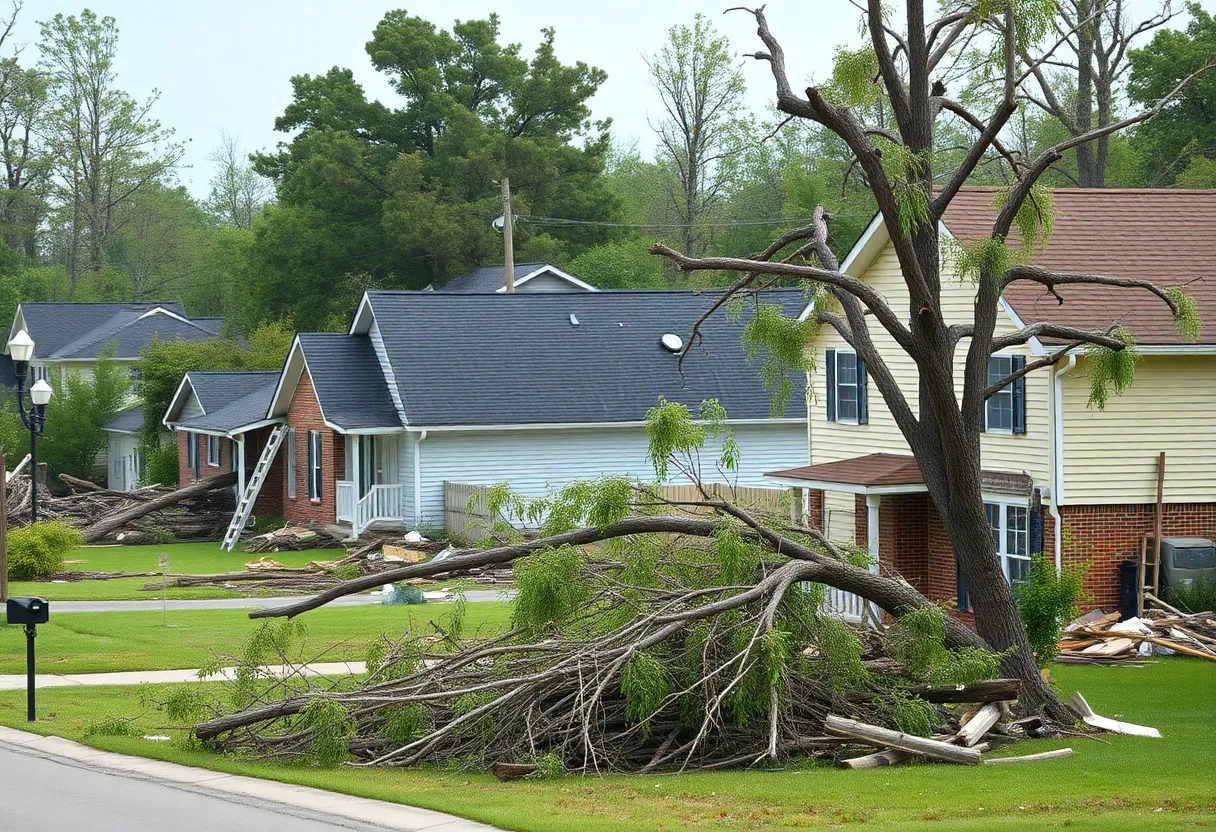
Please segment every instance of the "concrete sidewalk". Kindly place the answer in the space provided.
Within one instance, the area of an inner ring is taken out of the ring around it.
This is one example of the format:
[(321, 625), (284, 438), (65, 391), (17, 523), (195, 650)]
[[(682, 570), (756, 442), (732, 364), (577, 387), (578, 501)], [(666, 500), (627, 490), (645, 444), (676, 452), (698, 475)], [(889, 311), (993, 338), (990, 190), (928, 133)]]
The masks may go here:
[[(176, 670), (114, 672), (77, 674), (37, 674), (36, 689), (63, 687), (183, 683), (200, 681), (197, 669), (180, 669)], [(319, 662), (296, 668), (277, 666), (264, 667), (265, 673), (281, 676), (292, 673), (298, 673), (304, 676), (341, 676), (365, 673), (367, 668), (364, 662)], [(26, 686), (26, 675), (8, 674), (0, 676), (0, 691), (11, 690), (24, 690)], [(209, 677), (208, 681), (233, 680), (235, 668), (224, 668), (215, 676)]]
[[(244, 609), (272, 608), (295, 603), (310, 596), (301, 595), (285, 597), (264, 597), (176, 600), (63, 601), (49, 600), (51, 614), (86, 612), (128, 612), (169, 610)], [(465, 593), (466, 600), (470, 602), (505, 601), (514, 597), (514, 590), (472, 590)], [(379, 593), (344, 596), (328, 603), (325, 607), (373, 605), (381, 603), (382, 597)], [(430, 601), (437, 604), (442, 601)]]
[[(13, 755), (19, 765), (20, 756), (36, 757), (76, 769), (78, 779), (96, 781), (91, 792), (104, 793), (115, 805), (108, 807), (102, 803), (70, 807), (80, 818), (92, 814), (92, 822), (77, 821), (72, 828), (135, 828), (127, 823), (94, 825), (123, 806), (125, 793), (156, 787), (161, 796), (142, 802), (163, 805), (164, 813), (139, 818), (145, 822), (141, 829), (179, 828), (184, 830), (215, 829), (206, 818), (184, 817), (172, 820), (174, 797), (164, 789), (222, 802), (239, 815), (243, 808), (248, 816), (241, 823), (246, 827), (265, 819), (267, 810), (300, 819), (299, 828), (338, 828), (398, 830), (402, 832), (495, 832), (496, 828), (439, 812), (316, 789), (102, 751), (60, 737), (42, 736), (0, 726), (0, 751)], [(72, 799), (87, 804), (72, 790), (57, 789), (56, 783), (71, 782), (71, 773), (62, 776), (37, 778), (25, 788), (43, 788), (46, 793), (38, 797), (44, 809), (38, 814), (43, 820), (61, 806), (49, 805)]]

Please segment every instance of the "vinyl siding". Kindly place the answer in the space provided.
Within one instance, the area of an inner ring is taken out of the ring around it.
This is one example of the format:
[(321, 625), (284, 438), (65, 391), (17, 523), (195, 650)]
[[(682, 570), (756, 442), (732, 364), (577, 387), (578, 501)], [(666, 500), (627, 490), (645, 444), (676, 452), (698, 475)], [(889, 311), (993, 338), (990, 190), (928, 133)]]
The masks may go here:
[(1216, 503), (1216, 369), (1216, 356), (1143, 356), (1139, 362), (1132, 385), (1120, 396), (1111, 395), (1104, 411), (1087, 405), (1090, 386), (1083, 359), (1063, 380), (1064, 449), (1064, 502), (1069, 505), (1150, 503), (1156, 500), (1157, 457), (1162, 450), (1167, 454), (1164, 499), (1172, 503)]
[(520, 293), (565, 292), (580, 292), (585, 291), (561, 278), (551, 274), (541, 274), (517, 286), (516, 291)]
[[(829, 349), (850, 349), (836, 331), (825, 326), (813, 346), (815, 369), (810, 378), (810, 455), (812, 464), (836, 461), (878, 452), (909, 454), (909, 449), (872, 378), (868, 387), (868, 425), (848, 425), (827, 421), (825, 351)], [(1026, 435), (983, 434), (982, 438), (983, 464), (986, 469), (1030, 474), (1037, 484), (1047, 485), (1050, 470), (1049, 373), (1041, 371), (1026, 378)], [(901, 320), (909, 320), (907, 292), (895, 253), (889, 243), (862, 277), (882, 294)], [(914, 363), (879, 324), (871, 319), (870, 332), (915, 413), (917, 409), (917, 371)], [(970, 322), (973, 318), (974, 286), (958, 282), (948, 271), (943, 275), (942, 306), (947, 323)], [(955, 374), (960, 399), (967, 343), (964, 339), (956, 353)], [(1014, 325), (1003, 312), (998, 313), (997, 334), (1017, 331)], [(1029, 349), (1024, 347), (1007, 351), (1029, 356)]]
[(856, 534), (856, 494), (834, 491), (824, 491), (824, 522), (827, 527), (828, 538), (839, 542), (854, 543)]
[[(647, 442), (643, 427), (595, 429), (546, 429), (482, 432), (478, 431), (433, 431), (419, 444), (422, 476), (421, 525), (440, 526), (443, 521), (443, 481), (488, 485), (505, 481), (528, 496), (542, 496), (551, 486), (559, 487), (577, 479), (590, 479), (602, 475), (627, 474), (638, 479), (653, 479), (653, 470), (646, 456)], [(796, 423), (765, 425), (737, 425), (732, 428), (741, 453), (737, 484), (771, 488), (773, 484), (762, 477), (766, 472), (807, 464), (804, 426)], [(415, 433), (405, 436), (399, 456), (401, 482), (406, 484), (408, 522), (413, 526)], [(702, 453), (702, 480), (709, 482), (729, 481), (714, 468), (720, 446), (715, 442)], [(688, 482), (673, 472), (670, 482)]]
[(186, 421), (204, 415), (204, 411), (199, 400), (192, 390), (187, 400), (182, 406), (181, 410), (177, 418), (177, 422)]

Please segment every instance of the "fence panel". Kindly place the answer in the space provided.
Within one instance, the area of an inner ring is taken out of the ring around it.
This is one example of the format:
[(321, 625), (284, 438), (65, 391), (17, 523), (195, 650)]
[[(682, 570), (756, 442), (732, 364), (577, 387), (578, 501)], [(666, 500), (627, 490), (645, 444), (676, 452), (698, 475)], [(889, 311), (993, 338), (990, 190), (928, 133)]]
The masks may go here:
[[(450, 537), (459, 540), (473, 542), (485, 536), (490, 523), (488, 504), (488, 487), (456, 482), (444, 481), (444, 527)], [(476, 498), (470, 511), (470, 502), (476, 494)]]

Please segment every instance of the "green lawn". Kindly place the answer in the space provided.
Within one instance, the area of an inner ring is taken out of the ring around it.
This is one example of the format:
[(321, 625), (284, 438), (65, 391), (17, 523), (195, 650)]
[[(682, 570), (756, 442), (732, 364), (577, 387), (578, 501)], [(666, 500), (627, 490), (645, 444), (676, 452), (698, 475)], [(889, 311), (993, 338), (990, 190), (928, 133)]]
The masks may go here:
[[(544, 832), (630, 830), (786, 830), (852, 827), (900, 830), (1193, 829), (1216, 824), (1216, 667), (1206, 662), (1174, 658), (1146, 668), (1060, 667), (1054, 670), (1063, 691), (1081, 689), (1098, 712), (1156, 726), (1165, 734), (1163, 740), (1107, 736), (1103, 740), (1025, 741), (1007, 753), (1024, 754), (1070, 745), (1076, 753), (1073, 758), (1016, 766), (917, 765), (849, 772), (820, 767), (801, 771), (696, 774), (678, 777), (569, 777), (549, 781), (501, 783), (486, 775), (448, 774), (416, 770), (321, 769), (257, 764), (134, 737), (92, 737), (87, 742), (101, 748), (438, 809), (511, 829)], [(105, 716), (143, 716), (137, 727), (151, 733), (177, 732), (140, 704), (140, 691), (133, 688), (53, 689), (40, 693), (38, 723), (26, 725), (23, 692), (0, 693), (0, 723), (82, 740), (85, 727)]]
[[(249, 619), (246, 610), (210, 610), (168, 611), (168, 627), (163, 626), (161, 611), (128, 613), (117, 612), (53, 614), (49, 624), (39, 625), (36, 646), (39, 673), (75, 673), (196, 668), (218, 654), (231, 655), (239, 651), (247, 638), (262, 622)], [(415, 630), (430, 630), (428, 621), (440, 621), (452, 613), (452, 603), (431, 603), (414, 606), (385, 606), (333, 607), (314, 610), (302, 619), (307, 631), (302, 653), (310, 660), (327, 661), (363, 660), (368, 642), (385, 632), (397, 637), (413, 624)], [(0, 674), (24, 673), (25, 639), (23, 627), (0, 625)], [(511, 615), (508, 603), (480, 602), (466, 605), (466, 631), (504, 626)]]
[[(66, 558), (65, 571), (143, 572), (160, 571), (159, 556), (167, 552), (171, 572), (179, 574), (205, 574), (242, 570), (245, 562), (261, 555), (247, 555), (239, 548), (232, 552), (223, 551), (217, 542), (140, 546), (86, 546), (72, 551)], [(105, 600), (156, 599), (162, 597), (161, 591), (141, 591), (144, 585), (156, 578), (129, 578), (58, 583), (25, 581), (10, 583), (9, 591), (12, 596), (33, 595), (55, 600)], [(318, 549), (305, 551), (274, 553), (264, 555), (288, 566), (302, 566), (313, 560), (333, 560), (345, 556), (343, 549)], [(239, 597), (242, 593), (216, 588), (179, 588), (162, 593), (174, 599), (193, 599)], [(271, 594), (283, 595), (282, 590)]]

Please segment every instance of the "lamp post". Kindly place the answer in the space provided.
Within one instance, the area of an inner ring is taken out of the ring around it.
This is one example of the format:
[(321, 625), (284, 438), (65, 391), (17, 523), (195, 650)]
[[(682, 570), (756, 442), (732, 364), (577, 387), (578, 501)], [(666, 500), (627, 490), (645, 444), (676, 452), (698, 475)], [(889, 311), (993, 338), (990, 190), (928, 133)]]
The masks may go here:
[(31, 473), (31, 523), (37, 522), (37, 437), (43, 434), (45, 426), (46, 408), (54, 392), (46, 379), (39, 379), (30, 386), (28, 393), (30, 404), (26, 405), (26, 383), (28, 379), (29, 365), (34, 353), (34, 341), (23, 328), (8, 343), (9, 352), (14, 364), (14, 373), (17, 384), (17, 401), (21, 420), (31, 433), (30, 469)]

